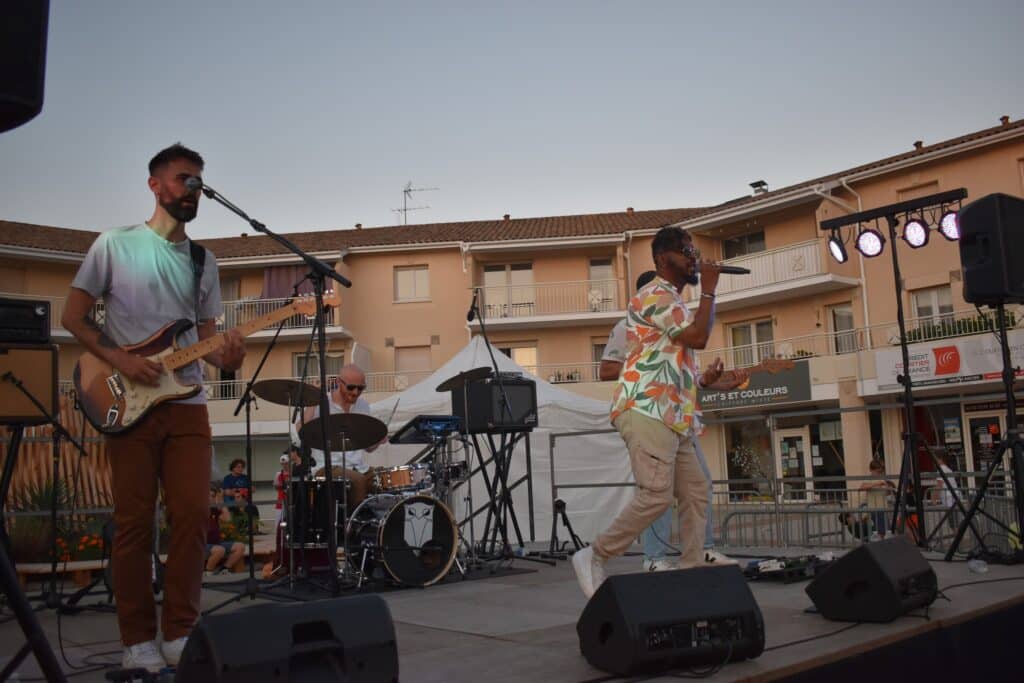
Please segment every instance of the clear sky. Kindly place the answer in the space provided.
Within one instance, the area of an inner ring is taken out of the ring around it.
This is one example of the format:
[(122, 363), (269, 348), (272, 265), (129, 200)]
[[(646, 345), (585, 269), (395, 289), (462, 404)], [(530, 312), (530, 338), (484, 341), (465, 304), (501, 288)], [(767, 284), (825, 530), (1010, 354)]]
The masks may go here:
[[(440, 190), (413, 194), (409, 223), (522, 217), (711, 205), (749, 193), (748, 182), (764, 178), (772, 189), (911, 149), (914, 141), (934, 142), (997, 124), (1000, 115), (1024, 116), (1023, 4), (1020, 0), (808, 2), (569, 2), (492, 2), (202, 1), (52, 0), (44, 110), (35, 120), (0, 136), (0, 219), (97, 230), (148, 219), (153, 199), (146, 186), (146, 162), (158, 149), (178, 140), (205, 155), (207, 183), (270, 228), (283, 232), (401, 224), (402, 187), (436, 187)], [(188, 232), (195, 237), (238, 235), (249, 227), (225, 209), (206, 199)]]

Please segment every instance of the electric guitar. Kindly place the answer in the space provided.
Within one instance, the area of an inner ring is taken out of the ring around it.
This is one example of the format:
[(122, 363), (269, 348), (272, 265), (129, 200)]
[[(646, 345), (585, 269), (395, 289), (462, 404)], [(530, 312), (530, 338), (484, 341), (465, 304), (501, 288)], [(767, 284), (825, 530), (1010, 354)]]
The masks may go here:
[[(792, 369), (795, 365), (794, 361), (790, 359), (782, 359), (766, 358), (757, 364), (746, 368), (750, 376), (754, 375), (761, 372), (766, 372), (770, 374), (776, 374), (784, 370)], [(747, 383), (749, 383), (749, 377), (746, 383), (737, 388), (744, 388)], [(719, 391), (714, 389), (703, 389), (703, 391)], [(733, 371), (723, 371), (724, 376)]]
[[(161, 364), (164, 370), (156, 387), (138, 384), (124, 376), (110, 364), (89, 352), (83, 353), (74, 370), (74, 382), (84, 414), (91, 424), (102, 434), (117, 434), (130, 429), (155, 407), (163, 402), (193, 397), (203, 389), (202, 384), (184, 384), (179, 381), (175, 372), (221, 347), (225, 342), (224, 334), (215, 335), (183, 348), (178, 348), (175, 340), (178, 335), (193, 326), (193, 321), (180, 319), (167, 324), (144, 341), (122, 349)], [(305, 295), (280, 308), (236, 326), (243, 337), (297, 314), (314, 315), (316, 311), (315, 298), (311, 295)], [(339, 306), (341, 296), (336, 290), (324, 294), (324, 306)]]

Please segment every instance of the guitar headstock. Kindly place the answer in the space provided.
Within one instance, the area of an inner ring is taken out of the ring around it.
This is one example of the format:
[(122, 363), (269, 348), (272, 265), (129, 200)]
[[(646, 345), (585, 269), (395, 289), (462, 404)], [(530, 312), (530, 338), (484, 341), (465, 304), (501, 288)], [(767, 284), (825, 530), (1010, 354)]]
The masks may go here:
[[(316, 311), (316, 300), (314, 294), (305, 294), (295, 298), (291, 304), (294, 308), (296, 312), (309, 316), (315, 315)], [(338, 307), (341, 301), (340, 292), (337, 290), (329, 290), (323, 294), (323, 303), (325, 308), (332, 307)]]
[(775, 374), (784, 370), (792, 369), (795, 365), (794, 361), (790, 359), (764, 359), (759, 364), (763, 369), (765, 371), (771, 374)]

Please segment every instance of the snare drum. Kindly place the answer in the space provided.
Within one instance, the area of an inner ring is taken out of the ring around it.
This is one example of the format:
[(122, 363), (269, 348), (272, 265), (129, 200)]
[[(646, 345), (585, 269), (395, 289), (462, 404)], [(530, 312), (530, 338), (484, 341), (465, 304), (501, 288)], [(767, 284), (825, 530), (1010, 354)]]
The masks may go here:
[(379, 468), (374, 473), (374, 487), (376, 491), (383, 493), (399, 493), (416, 492), (433, 486), (433, 481), (428, 464), (415, 464), (388, 468)]
[(449, 571), (456, 555), (458, 539), (456, 525), (450, 511), (441, 501), (426, 495), (379, 494), (368, 498), (354, 511), (346, 526), (349, 554), (346, 559), (356, 571), (369, 576), (378, 567), (389, 577), (399, 584), (415, 586), (427, 586), (441, 580)]

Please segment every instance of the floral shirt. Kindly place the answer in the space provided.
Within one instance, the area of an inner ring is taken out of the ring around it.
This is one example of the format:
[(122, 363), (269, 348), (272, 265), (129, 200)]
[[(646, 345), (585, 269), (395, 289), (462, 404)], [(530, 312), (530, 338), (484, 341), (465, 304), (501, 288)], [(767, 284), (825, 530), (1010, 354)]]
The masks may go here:
[(697, 410), (694, 351), (671, 340), (693, 322), (693, 316), (684, 303), (680, 294), (672, 284), (659, 276), (636, 293), (630, 300), (627, 313), (626, 358), (612, 401), (611, 421), (627, 410), (634, 410), (665, 423), (669, 428), (681, 434), (699, 433), (700, 427), (695, 415)]

